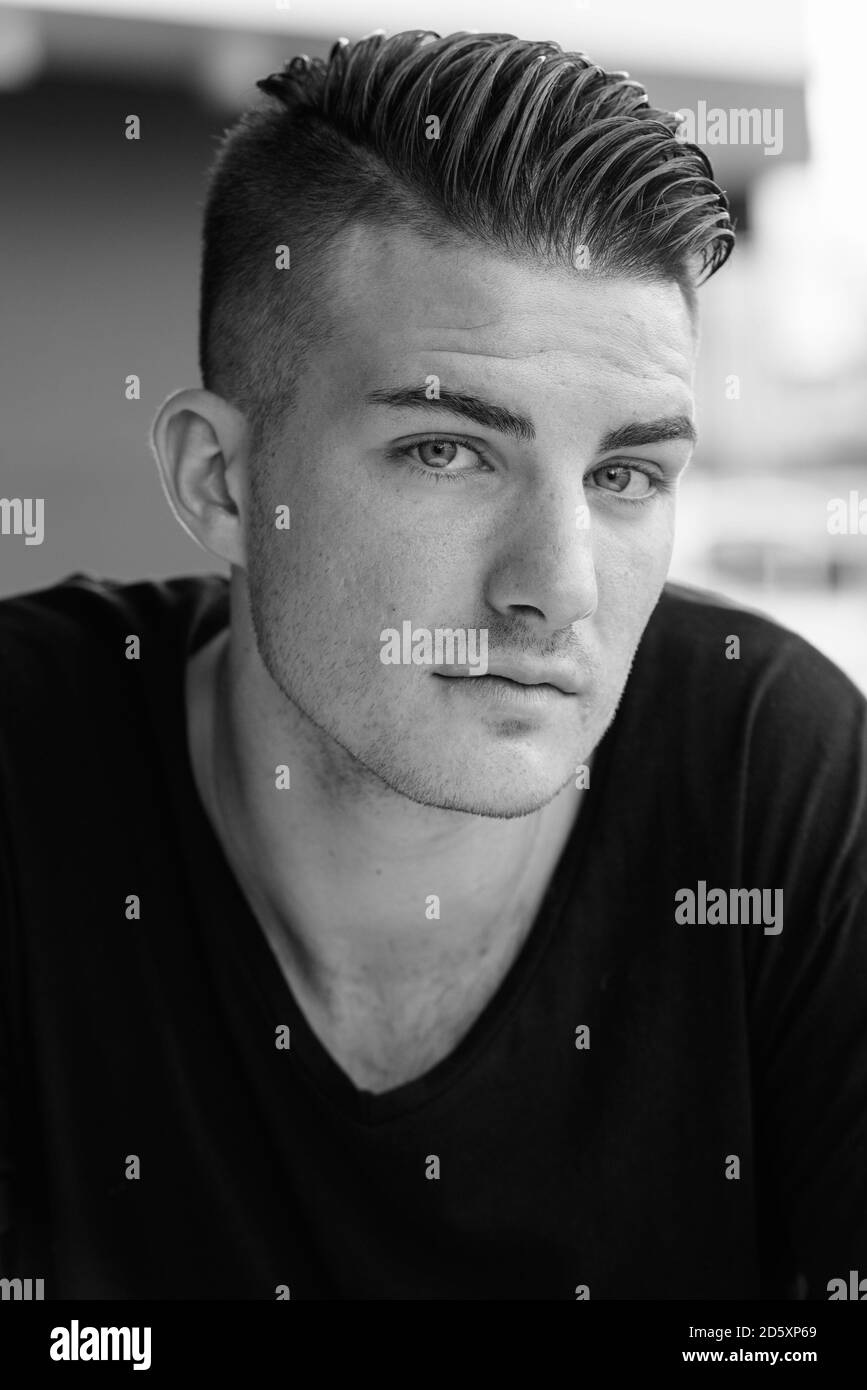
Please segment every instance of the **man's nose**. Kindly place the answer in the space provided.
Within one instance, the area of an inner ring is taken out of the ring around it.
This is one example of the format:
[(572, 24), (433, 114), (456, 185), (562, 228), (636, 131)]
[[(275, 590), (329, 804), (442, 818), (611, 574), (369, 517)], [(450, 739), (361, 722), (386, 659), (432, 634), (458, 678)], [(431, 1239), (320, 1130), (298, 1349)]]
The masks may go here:
[(504, 616), (534, 618), (548, 631), (562, 630), (594, 613), (598, 599), (592, 519), (581, 487), (554, 486), (549, 483), (536, 489), (531, 497), (523, 501), (506, 533), (488, 578), (486, 596), (491, 607)]

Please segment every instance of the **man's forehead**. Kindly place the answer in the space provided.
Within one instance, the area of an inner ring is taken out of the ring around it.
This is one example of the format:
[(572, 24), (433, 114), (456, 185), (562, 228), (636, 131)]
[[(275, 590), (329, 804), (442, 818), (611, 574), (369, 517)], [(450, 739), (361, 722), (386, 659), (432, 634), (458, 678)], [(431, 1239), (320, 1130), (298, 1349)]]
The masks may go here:
[(335, 307), (340, 320), (337, 344), (367, 368), (419, 356), (432, 363), (438, 354), (475, 357), (504, 361), (560, 356), (567, 371), (570, 359), (604, 360), (609, 370), (641, 375), (672, 374), (689, 382), (694, 356), (692, 326), (683, 296), (675, 283), (648, 283), (632, 278), (603, 279), (546, 262), (516, 262), (480, 247), (436, 247), (413, 233), (385, 231), (379, 241), (368, 227), (353, 228), (335, 255)]

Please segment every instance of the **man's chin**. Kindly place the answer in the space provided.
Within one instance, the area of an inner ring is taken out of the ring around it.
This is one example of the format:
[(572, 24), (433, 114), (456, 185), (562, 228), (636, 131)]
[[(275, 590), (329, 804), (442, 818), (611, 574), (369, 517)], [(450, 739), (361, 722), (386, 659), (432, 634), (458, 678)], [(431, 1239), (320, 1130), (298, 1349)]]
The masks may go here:
[(405, 770), (399, 774), (395, 769), (383, 769), (379, 774), (384, 782), (393, 790), (419, 805), (476, 816), (504, 819), (518, 818), (534, 814), (547, 805), (574, 780), (574, 774), (560, 770), (559, 775), (536, 776), (517, 785), (513, 773), (499, 783), (491, 775), (490, 768), (481, 768), (475, 778), (468, 775), (472, 771), (465, 766), (455, 770), (453, 777), (445, 776), (441, 767), (435, 776), (430, 769), (419, 769), (408, 775)]

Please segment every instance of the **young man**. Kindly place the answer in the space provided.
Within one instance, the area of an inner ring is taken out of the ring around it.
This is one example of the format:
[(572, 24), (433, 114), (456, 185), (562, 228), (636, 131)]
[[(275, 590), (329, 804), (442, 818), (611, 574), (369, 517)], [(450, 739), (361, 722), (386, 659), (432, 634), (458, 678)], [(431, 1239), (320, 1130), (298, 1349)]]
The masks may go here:
[(159, 409), (151, 442), (177, 519), (231, 574), (125, 584), (86, 575), (0, 604), (2, 1017), (6, 1223), (3, 1274), (45, 1279), (46, 1298), (542, 1299), (815, 1298), (867, 1261), (867, 708), (850, 680), (803, 640), (762, 617), (668, 583), (677, 486), (694, 446), (695, 284), (725, 261), (733, 238), (725, 200), (701, 151), (677, 139), (677, 118), (650, 107), (640, 86), (555, 46), (498, 35), (413, 32), (335, 44), (327, 64), (298, 59), (260, 85), (271, 99), (226, 134), (206, 210), (200, 347), (204, 388), (178, 391)]

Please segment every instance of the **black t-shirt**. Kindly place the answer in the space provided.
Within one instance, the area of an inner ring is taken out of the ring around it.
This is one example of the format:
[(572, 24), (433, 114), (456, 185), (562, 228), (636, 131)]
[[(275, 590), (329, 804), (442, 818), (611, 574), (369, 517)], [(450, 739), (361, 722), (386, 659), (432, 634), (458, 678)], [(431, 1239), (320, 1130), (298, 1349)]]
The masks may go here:
[[(48, 589), (0, 601), (0, 1161), (3, 1276), (45, 1279), (45, 1298), (388, 1299), (828, 1298), (828, 1281), (867, 1275), (867, 704), (851, 681), (798, 635), (703, 592), (668, 584), (646, 627), (618, 711), (595, 756), (590, 786), (531, 933), (503, 982), (457, 1047), (424, 1075), (378, 1096), (355, 1087), (309, 1027), (230, 868), (195, 790), (185, 736), (184, 661), (228, 620), (228, 585), (220, 575), (123, 584), (78, 574)], [(683, 921), (686, 889), (695, 894), (695, 921)], [(130, 635), (140, 637), (140, 659), (126, 659)]]

